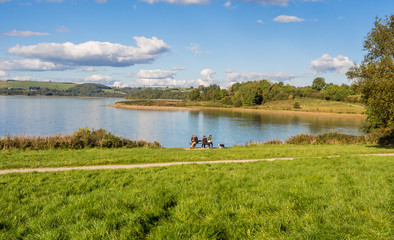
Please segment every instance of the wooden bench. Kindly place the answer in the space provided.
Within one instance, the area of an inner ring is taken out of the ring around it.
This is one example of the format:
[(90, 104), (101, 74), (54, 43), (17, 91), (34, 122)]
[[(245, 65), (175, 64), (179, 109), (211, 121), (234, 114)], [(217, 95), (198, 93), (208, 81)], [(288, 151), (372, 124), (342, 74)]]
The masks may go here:
[[(198, 141), (195, 146), (197, 149), (198, 145), (200, 145), (200, 148), (203, 148), (202, 140), (198, 140)], [(206, 145), (209, 149), (209, 145), (210, 146), (208, 142)], [(190, 147), (192, 144), (193, 143), (190, 143)], [(213, 145), (212, 143), (212, 147), (213, 149)]]

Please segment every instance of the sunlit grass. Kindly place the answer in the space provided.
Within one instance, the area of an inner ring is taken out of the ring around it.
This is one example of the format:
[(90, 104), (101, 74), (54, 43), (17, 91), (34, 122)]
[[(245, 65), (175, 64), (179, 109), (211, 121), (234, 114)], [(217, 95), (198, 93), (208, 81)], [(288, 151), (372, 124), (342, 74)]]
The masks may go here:
[(319, 157), (340, 155), (342, 156), (362, 154), (381, 153), (394, 153), (394, 148), (382, 148), (374, 146), (362, 145), (297, 145), (285, 144), (283, 145), (262, 145), (240, 146), (222, 149), (191, 150), (185, 149), (146, 148), (128, 149), (121, 148), (119, 149), (92, 148), (77, 150), (57, 149), (39, 150), (20, 150), (0, 151), (0, 169), (23, 168), (51, 167), (68, 166), (105, 165), (114, 164), (125, 164), (148, 163), (197, 161), (222, 160), (255, 159), (296, 157)]
[(180, 239), (390, 239), (392, 235), (392, 183), (394, 168), (393, 157), (381, 157), (362, 157), (318, 158), (305, 158), (292, 161), (260, 162), (241, 164), (217, 164), (177, 166), (146, 169), (120, 170), (77, 171), (48, 173), (8, 174), (0, 176), (0, 239)]
[[(365, 114), (365, 107), (358, 103), (351, 103), (336, 101), (332, 101), (316, 99), (308, 98), (297, 98), (292, 100), (284, 100), (268, 102), (263, 104), (260, 108), (264, 109), (275, 110), (288, 110), (295, 111), (318, 112), (333, 113), (348, 114)], [(300, 105), (300, 109), (294, 109), (294, 105), (297, 101)]]

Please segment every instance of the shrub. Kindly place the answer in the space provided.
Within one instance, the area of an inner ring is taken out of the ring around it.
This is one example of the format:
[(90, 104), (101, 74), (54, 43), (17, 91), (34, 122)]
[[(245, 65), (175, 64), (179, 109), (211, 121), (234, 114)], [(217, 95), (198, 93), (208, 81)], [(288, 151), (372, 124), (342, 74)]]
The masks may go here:
[(372, 144), (377, 144), (383, 146), (394, 146), (394, 131), (392, 132), (388, 131), (384, 129), (379, 129), (369, 133), (365, 138), (366, 138), (367, 143)]
[(140, 140), (136, 141), (118, 137), (103, 129), (91, 130), (88, 128), (81, 128), (69, 135), (57, 135), (46, 137), (33, 137), (25, 136), (13, 137), (7, 136), (3, 138), (0, 138), (0, 149), (55, 149), (61, 148), (66, 149), (68, 148), (73, 149), (92, 148), (96, 147), (107, 148), (116, 148), (123, 147), (127, 148), (148, 147), (161, 147), (159, 143), (157, 142), (152, 143)]
[(299, 134), (295, 136), (291, 137), (284, 142), (287, 144), (366, 144), (366, 141), (364, 136), (356, 136), (338, 133), (325, 133), (323, 134), (313, 135), (303, 134)]
[(294, 109), (300, 109), (301, 107), (299, 103), (300, 102), (295, 102), (293, 106)]

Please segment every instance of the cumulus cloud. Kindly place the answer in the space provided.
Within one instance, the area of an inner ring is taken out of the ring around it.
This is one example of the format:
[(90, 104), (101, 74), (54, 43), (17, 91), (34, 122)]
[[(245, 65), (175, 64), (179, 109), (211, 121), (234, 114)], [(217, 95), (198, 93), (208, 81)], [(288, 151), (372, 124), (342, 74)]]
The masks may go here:
[(102, 3), (100, 4), (107, 3), (107, 0), (95, 0), (96, 3)]
[(125, 85), (121, 83), (123, 82), (117, 81), (115, 81), (112, 86), (115, 87), (121, 87)]
[(151, 4), (162, 2), (171, 4), (182, 5), (192, 5), (190, 4), (198, 5), (209, 4), (210, 2), (210, 0), (143, 0), (143, 1), (148, 3)]
[(2, 35), (16, 37), (23, 37), (40, 36), (47, 36), (51, 34), (49, 33), (38, 32), (26, 31), (22, 31), (16, 30), (14, 29), (13, 31), (6, 33), (0, 33)]
[[(201, 76), (202, 77), (194, 81), (197, 84), (200, 85), (208, 86), (212, 84), (214, 80), (213, 75), (216, 74), (215, 72), (210, 69), (205, 69), (200, 72)], [(193, 82), (193, 81), (191, 82), (192, 84)]]
[(88, 83), (94, 83), (106, 85), (112, 86), (116, 81), (110, 76), (109, 75), (93, 74), (94, 75), (88, 76), (84, 78), (79, 82)]
[(341, 55), (337, 55), (339, 56), (333, 58), (328, 54), (323, 54), (321, 58), (311, 61), (309, 67), (314, 70), (316, 74), (319, 73), (333, 72), (341, 74), (345, 74), (354, 64), (349, 58)]
[(176, 74), (176, 71), (171, 71), (158, 69), (154, 70), (145, 70), (141, 69), (136, 75), (138, 83), (143, 85), (154, 86), (182, 86), (186, 84), (186, 80), (175, 80), (174, 78)]
[(265, 23), (260, 19), (259, 18), (256, 22), (260, 24), (261, 24)]
[(285, 81), (289, 81), (297, 77), (296, 75), (292, 74), (283, 73), (281, 72), (273, 74), (262, 73), (250, 72), (236, 72), (231, 70), (227, 70), (229, 71), (226, 71), (227, 81), (235, 83), (236, 82), (245, 82), (249, 81), (266, 80), (278, 81), (282, 82)]
[(107, 75), (94, 74), (90, 76), (84, 78), (84, 81), (89, 82), (93, 82), (104, 81), (102, 80), (108, 81), (112, 80), (112, 77)]
[(36, 45), (24, 46), (17, 45), (9, 49), (7, 53), (31, 59), (38, 59), (45, 62), (51, 62), (55, 64), (59, 64), (72, 67), (85, 66), (102, 66), (123, 67), (135, 65), (135, 64), (150, 63), (163, 54), (169, 52), (171, 47), (162, 40), (155, 37), (150, 38), (142, 37), (133, 37), (137, 43), (137, 47), (131, 46), (127, 46), (119, 44), (107, 42), (90, 41), (78, 44), (70, 43), (72, 42), (60, 43), (40, 43)]
[(301, 22), (306, 21), (302, 18), (301, 18), (294, 16), (281, 15), (275, 18), (274, 19), (275, 22), (287, 23), (292, 22)]
[(4, 77), (8, 76), (7, 72), (6, 72), (2, 70), (0, 70), (0, 77)]
[(70, 68), (61, 64), (56, 64), (52, 62), (44, 61), (43, 61), (39, 59), (6, 59), (2, 58), (4, 59), (0, 59), (0, 70), (17, 71), (48, 71), (65, 70)]

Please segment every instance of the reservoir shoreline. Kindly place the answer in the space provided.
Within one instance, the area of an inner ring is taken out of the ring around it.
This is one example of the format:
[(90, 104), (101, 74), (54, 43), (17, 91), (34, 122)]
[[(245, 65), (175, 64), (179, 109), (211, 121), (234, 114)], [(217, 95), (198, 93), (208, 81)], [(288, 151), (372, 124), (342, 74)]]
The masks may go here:
[(273, 110), (257, 109), (235, 108), (230, 108), (208, 107), (203, 107), (199, 106), (193, 107), (186, 107), (164, 106), (151, 106), (131, 105), (127, 105), (123, 104), (115, 103), (116, 104), (102, 105), (108, 107), (113, 107), (121, 109), (137, 110), (160, 111), (189, 111), (212, 110), (216, 110), (231, 111), (242, 112), (265, 113), (272, 113), (276, 114), (281, 113), (287, 115), (305, 115), (309, 116), (330, 117), (340, 117), (349, 118), (366, 119), (366, 115), (362, 114), (350, 114), (346, 113), (340, 114), (338, 113), (320, 112), (292, 111), (290, 110)]

